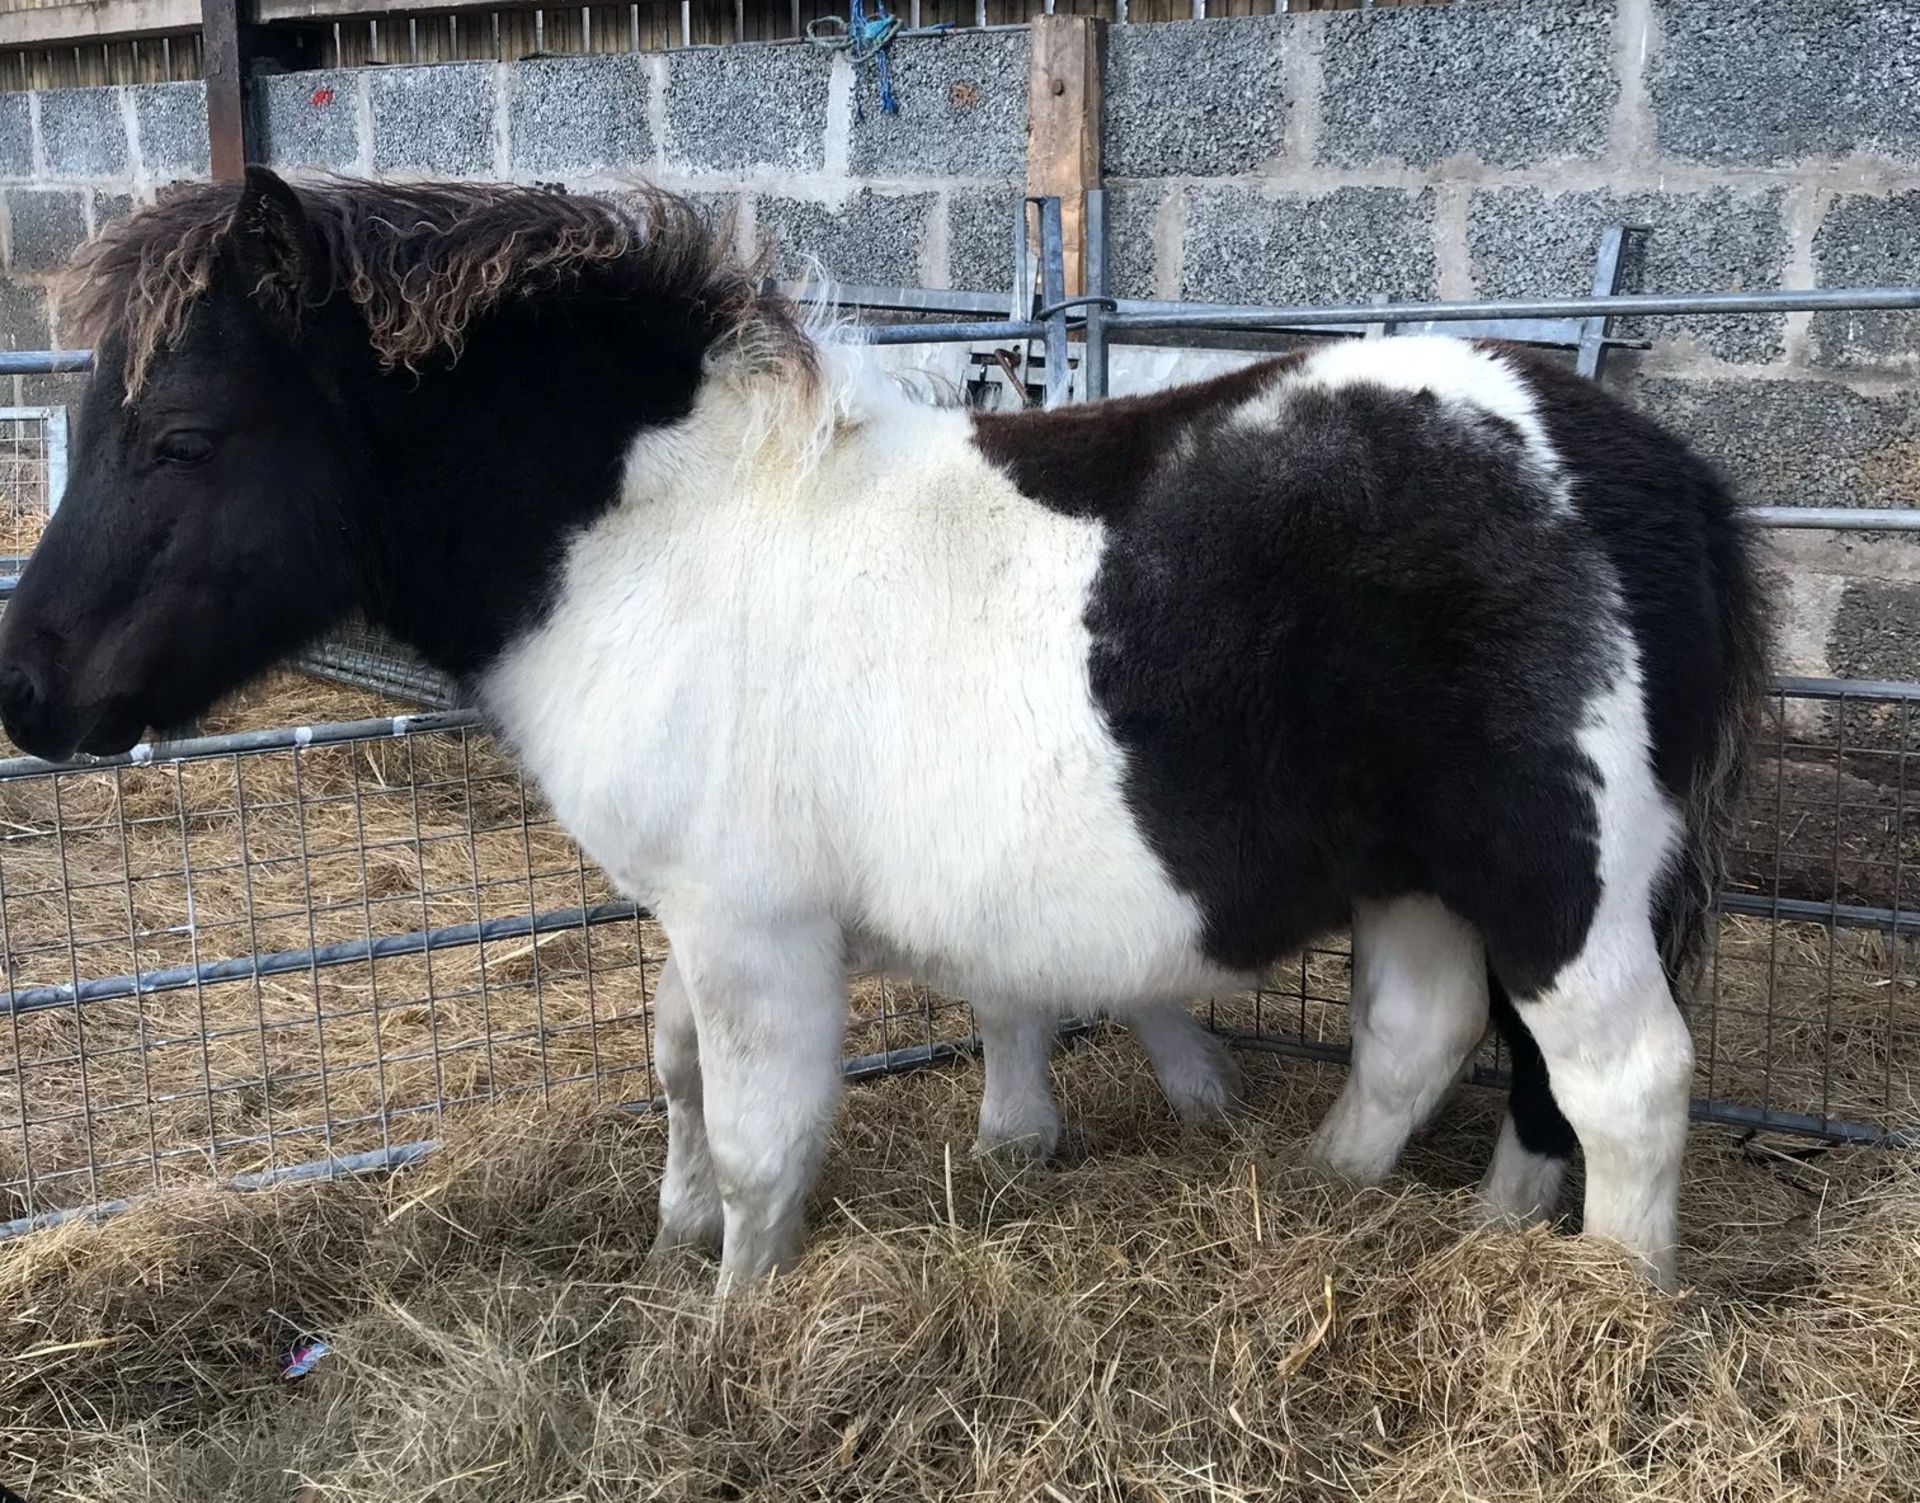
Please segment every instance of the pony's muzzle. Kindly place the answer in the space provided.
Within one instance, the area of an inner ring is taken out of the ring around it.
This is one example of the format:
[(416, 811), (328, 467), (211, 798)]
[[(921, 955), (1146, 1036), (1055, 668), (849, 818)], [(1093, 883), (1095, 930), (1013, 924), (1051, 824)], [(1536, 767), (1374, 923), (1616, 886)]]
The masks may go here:
[(46, 672), (32, 661), (16, 657), (0, 664), (0, 719), (10, 740), (23, 751), (53, 762), (70, 757), (88, 729), (70, 709), (61, 705), (49, 691)]

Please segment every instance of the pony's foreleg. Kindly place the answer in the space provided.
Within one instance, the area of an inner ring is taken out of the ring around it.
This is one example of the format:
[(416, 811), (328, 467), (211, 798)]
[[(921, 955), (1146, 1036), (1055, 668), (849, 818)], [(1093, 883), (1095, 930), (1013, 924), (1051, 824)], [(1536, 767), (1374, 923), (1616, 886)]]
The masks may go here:
[(667, 1103), (668, 1129), (667, 1160), (660, 1191), (658, 1231), (654, 1246), (656, 1253), (692, 1246), (717, 1254), (721, 1250), (723, 1221), (721, 1200), (707, 1136), (699, 1045), (692, 1004), (676, 952), (670, 951), (656, 992), (653, 1036), (655, 1069)]
[(723, 1211), (722, 1285), (754, 1279), (795, 1263), (803, 1244), (805, 1201), (821, 1161), (841, 1090), (840, 1060), (846, 1013), (843, 941), (836, 925), (824, 919), (806, 923), (721, 923), (712, 920), (671, 929), (698, 1032), (706, 1134)]

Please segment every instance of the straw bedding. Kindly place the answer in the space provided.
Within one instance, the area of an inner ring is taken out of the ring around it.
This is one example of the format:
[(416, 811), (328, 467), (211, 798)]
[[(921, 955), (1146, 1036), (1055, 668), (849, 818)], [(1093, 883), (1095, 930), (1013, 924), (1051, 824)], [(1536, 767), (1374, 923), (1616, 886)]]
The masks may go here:
[[(609, 1106), (651, 1095), (645, 1012), (665, 944), (649, 923), (631, 922), (35, 1014), (0, 1025), (0, 1217), (135, 1194), (130, 1213), (0, 1243), (0, 1479), (36, 1499), (907, 1499), (1880, 1499), (1920, 1495), (1920, 1169), (1908, 1155), (1696, 1129), (1685, 1197), (1687, 1295), (1653, 1296), (1606, 1250), (1558, 1234), (1478, 1227), (1469, 1195), (1497, 1123), (1497, 1097), (1466, 1090), (1390, 1190), (1356, 1194), (1313, 1177), (1298, 1154), (1339, 1078), (1330, 1068), (1249, 1055), (1249, 1110), (1226, 1135), (1175, 1130), (1131, 1044), (1111, 1035), (1068, 1052), (1057, 1071), (1070, 1139), (1058, 1170), (1017, 1174), (965, 1158), (980, 1082), (970, 1063), (886, 1080), (851, 1091), (803, 1266), (774, 1287), (715, 1303), (707, 1265), (648, 1263), (662, 1124)], [(484, 738), (445, 736), (63, 780), (0, 785), (0, 865), (10, 986), (34, 985), (601, 901), (612, 896)], [(1727, 918), (1698, 1022), (1703, 1096), (1894, 1123), (1920, 1123), (1912, 950), (1881, 935)], [(1856, 756), (1840, 781), (1813, 758), (1758, 781), (1736, 874), (1752, 890), (1870, 902), (1900, 897), (1907, 830), (1900, 787)], [(1223, 1025), (1340, 1041), (1347, 963), (1337, 943), (1279, 968), (1269, 990), (1220, 1005)], [(450, 1145), (406, 1173), (237, 1196), (206, 1178), (432, 1134)], [(852, 1052), (966, 1033), (966, 1011), (896, 982), (855, 988)], [(405, 708), (284, 674), (211, 717), (206, 728), (321, 722)], [(277, 1381), (273, 1360), (305, 1328), (335, 1349), (300, 1383)]]
[[(1060, 1168), (1016, 1174), (963, 1157), (980, 1083), (971, 1065), (894, 1078), (852, 1092), (814, 1211), (816, 1240), (796, 1274), (720, 1302), (707, 1264), (646, 1262), (664, 1136), (659, 1122), (578, 1103), (467, 1113), (445, 1152), (396, 1177), (239, 1195), (181, 1189), (99, 1227), (70, 1226), (1, 1247), (0, 1474), (32, 1499), (258, 1500), (731, 1499), (1809, 1499), (1904, 1499), (1920, 1491), (1920, 1177), (1911, 1158), (1856, 1148), (1790, 1159), (1712, 1128), (1694, 1134), (1685, 1201), (1689, 1291), (1674, 1300), (1649, 1292), (1605, 1248), (1551, 1232), (1478, 1228), (1466, 1193), (1494, 1125), (1492, 1097), (1466, 1092), (1388, 1190), (1358, 1193), (1318, 1181), (1297, 1156), (1336, 1074), (1310, 1064), (1254, 1059), (1249, 1112), (1224, 1136), (1174, 1128), (1129, 1046), (1113, 1039), (1072, 1050), (1056, 1071), (1073, 1130)], [(334, 1348), (297, 1384), (275, 1379), (275, 1355), (309, 1330)]]

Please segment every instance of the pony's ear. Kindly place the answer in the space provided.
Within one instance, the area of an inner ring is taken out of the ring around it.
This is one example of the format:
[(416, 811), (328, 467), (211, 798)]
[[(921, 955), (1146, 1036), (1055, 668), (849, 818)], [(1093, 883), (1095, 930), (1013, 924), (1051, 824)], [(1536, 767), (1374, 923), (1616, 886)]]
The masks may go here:
[(278, 311), (291, 314), (315, 298), (321, 279), (321, 246), (298, 195), (282, 178), (263, 166), (248, 165), (235, 217), (231, 246), (245, 285), (254, 299)]

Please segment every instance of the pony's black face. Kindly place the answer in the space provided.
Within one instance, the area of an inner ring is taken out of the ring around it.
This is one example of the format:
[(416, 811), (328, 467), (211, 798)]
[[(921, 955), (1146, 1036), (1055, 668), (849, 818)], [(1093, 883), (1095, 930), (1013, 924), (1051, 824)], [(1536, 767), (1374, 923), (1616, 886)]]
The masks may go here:
[(309, 276), (297, 199), (265, 174), (248, 185), (230, 246), (180, 338), (155, 354), (141, 389), (128, 401), (121, 339), (105, 340), (82, 408), (68, 489), (0, 622), (0, 718), (17, 746), (48, 759), (125, 751), (149, 728), (185, 722), (334, 623), (352, 604), (354, 437), (321, 353), (326, 341), (295, 337), (285, 276)]

